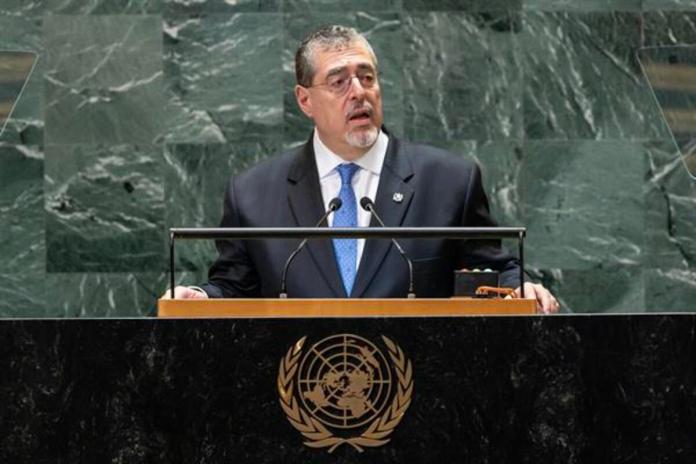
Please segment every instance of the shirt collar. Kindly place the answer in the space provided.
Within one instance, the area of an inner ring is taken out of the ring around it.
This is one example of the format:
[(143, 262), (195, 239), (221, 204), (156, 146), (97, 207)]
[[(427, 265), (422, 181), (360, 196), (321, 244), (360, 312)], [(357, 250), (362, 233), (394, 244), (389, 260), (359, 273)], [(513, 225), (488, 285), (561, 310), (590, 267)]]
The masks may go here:
[[(354, 164), (377, 175), (380, 175), (382, 167), (386, 154), (389, 138), (381, 129), (376, 141), (370, 149), (361, 157), (353, 161)], [(333, 173), (338, 165), (346, 163), (345, 160), (330, 150), (319, 138), (318, 133), (315, 128), (313, 139), (313, 145), (315, 157), (319, 178), (321, 179)]]

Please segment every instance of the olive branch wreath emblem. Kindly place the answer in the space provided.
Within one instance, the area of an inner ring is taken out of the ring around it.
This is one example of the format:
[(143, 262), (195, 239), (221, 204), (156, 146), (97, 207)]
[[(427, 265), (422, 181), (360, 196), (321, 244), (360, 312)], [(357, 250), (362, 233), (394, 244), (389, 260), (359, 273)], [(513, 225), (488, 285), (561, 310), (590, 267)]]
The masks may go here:
[(277, 383), (280, 399), (280, 403), (290, 424), (306, 438), (305, 445), (312, 448), (329, 448), (327, 452), (331, 453), (341, 445), (346, 444), (351, 446), (360, 452), (364, 452), (364, 447), (381, 447), (390, 441), (389, 436), (399, 424), (410, 404), (413, 390), (412, 368), (411, 361), (407, 360), (401, 348), (386, 336), (381, 337), (388, 349), (389, 356), (394, 365), (398, 381), (397, 390), (391, 404), (381, 416), (376, 418), (360, 435), (347, 438), (337, 437), (324, 425), (317, 419), (311, 416), (300, 406), (294, 394), (295, 383), (294, 379), (302, 353), (302, 349), (307, 337), (305, 336), (292, 345), (280, 363)]

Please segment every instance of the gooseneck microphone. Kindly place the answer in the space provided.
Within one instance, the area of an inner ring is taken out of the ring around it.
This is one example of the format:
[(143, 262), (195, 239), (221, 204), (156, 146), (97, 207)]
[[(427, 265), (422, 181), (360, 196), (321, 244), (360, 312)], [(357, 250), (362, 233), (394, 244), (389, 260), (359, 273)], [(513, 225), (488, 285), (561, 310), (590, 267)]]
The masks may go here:
[[(407, 263), (409, 272), (409, 288), (407, 297), (411, 299), (416, 297), (414, 290), (413, 268), (412, 261), (408, 257), (402, 248), (396, 240), (393, 237), (391, 240), (400, 254)], [(363, 209), (371, 213), (382, 227), (387, 227), (375, 210), (373, 201), (367, 197), (361, 197), (360, 204)]]
[[(281, 278), (281, 282), (279, 298), (287, 298), (286, 278), (290, 265), (299, 252), (306, 246), (308, 240), (306, 237), (293, 252), (289, 256), (285, 264)], [(342, 200), (336, 196), (329, 203), (328, 209), (317, 223), (315, 227), (320, 227), (327, 219), (330, 214), (341, 208), (342, 204)]]

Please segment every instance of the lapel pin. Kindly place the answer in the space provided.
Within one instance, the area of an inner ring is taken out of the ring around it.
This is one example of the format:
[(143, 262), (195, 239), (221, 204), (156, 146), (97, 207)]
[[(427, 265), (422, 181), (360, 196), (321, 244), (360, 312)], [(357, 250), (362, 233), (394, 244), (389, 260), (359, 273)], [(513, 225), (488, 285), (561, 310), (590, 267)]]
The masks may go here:
[(399, 203), (401, 203), (402, 202), (404, 197), (402, 193), (398, 192), (394, 193), (392, 198), (394, 202)]

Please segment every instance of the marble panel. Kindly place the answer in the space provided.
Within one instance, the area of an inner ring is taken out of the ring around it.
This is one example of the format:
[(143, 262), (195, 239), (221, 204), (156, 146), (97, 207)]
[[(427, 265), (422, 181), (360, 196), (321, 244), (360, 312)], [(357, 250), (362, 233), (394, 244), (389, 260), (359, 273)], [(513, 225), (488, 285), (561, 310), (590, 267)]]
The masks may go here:
[(2, 228), (0, 248), (0, 317), (39, 316), (43, 314), (45, 300), (44, 290), (45, 254), (43, 200), (43, 171), (44, 167), (43, 154), (39, 147), (0, 145), (0, 159), (2, 164), (0, 170), (0, 222)]
[(520, 180), (523, 152), (522, 145), (516, 142), (488, 142), (478, 145), (476, 155), (482, 164), (484, 186), (489, 199), (494, 216), (500, 226), (524, 226), (521, 209), (521, 190)]
[(241, 13), (229, 15), (217, 14), (200, 17), (190, 16), (167, 16), (165, 22), (165, 79), (169, 99), (168, 110), (173, 116), (166, 130), (165, 141), (171, 143), (221, 143), (263, 139), (282, 130), (283, 116), (282, 66), (281, 61), (282, 18), (280, 14), (264, 13)]
[(402, 0), (404, 10), (429, 11), (487, 11), (518, 10), (521, 8), (523, 0)]
[(403, 0), (386, 0), (377, 2), (369, 0), (353, 0), (348, 4), (334, 0), (284, 0), (282, 6), (284, 12), (335, 12), (358, 11), (401, 11)]
[(642, 313), (646, 311), (644, 288), (644, 271), (640, 266), (609, 266), (588, 270), (552, 268), (537, 268), (534, 262), (526, 260), (525, 269), (530, 281), (541, 284), (549, 290), (558, 300), (560, 307), (559, 314), (575, 314)]
[(688, 44), (696, 44), (696, 12), (680, 11), (671, 11), (648, 11), (643, 14), (643, 46), (662, 46)]
[(161, 13), (161, 0), (43, 0), (44, 4), (44, 9), (45, 13), (79, 15), (88, 15), (92, 14), (99, 15), (152, 14)]
[(643, 189), (646, 158), (645, 149), (641, 144), (627, 141), (547, 141), (525, 143), (520, 187), (524, 220), (528, 229), (526, 245), (528, 259), (538, 267), (585, 270), (615, 266), (636, 266), (642, 264), (644, 252), (644, 212)]
[(284, 118), (284, 146), (292, 146), (304, 143), (307, 139), (314, 124), (300, 111), (294, 96), (295, 75), (294, 68), (294, 57), (297, 49), (306, 35), (324, 25), (331, 24), (339, 24), (356, 28), (360, 32), (364, 34), (372, 46), (378, 59), (385, 126), (395, 134), (403, 134), (402, 103), (402, 71), (403, 67), (401, 19), (399, 13), (368, 13), (361, 12), (340, 13), (306, 12), (285, 15), (285, 42), (283, 52)]
[(453, 141), (442, 143), (434, 143), (437, 147), (447, 149), (458, 155), (471, 158), (480, 166), (481, 170), (484, 189), (487, 195), (493, 216), (500, 226), (523, 226), (520, 210), (519, 176), (521, 171), (522, 148), (520, 144), (509, 141), (501, 141), (478, 143), (474, 141)]
[(650, 311), (657, 312), (696, 312), (696, 269), (692, 267), (689, 269), (649, 269), (645, 271), (645, 294), (646, 306)]
[[(236, 144), (217, 144), (205, 145), (185, 144), (167, 145), (165, 152), (165, 187), (166, 223), (167, 230), (171, 227), (218, 227), (222, 217), (224, 193), (230, 176), (240, 172), (275, 154), (280, 150), (281, 139), (278, 135), (275, 139), (267, 139), (258, 143)], [(218, 255), (213, 241), (209, 240), (177, 241), (175, 253), (178, 268), (194, 270), (206, 271)]]
[(43, 143), (44, 120), (43, 112), (43, 88), (42, 75), (45, 69), (45, 62), (43, 55), (43, 45), (40, 19), (27, 16), (7, 17), (0, 15), (0, 50), (28, 51), (37, 53), (38, 59), (30, 76), (19, 98), (0, 138), (1, 142), (12, 144), (39, 145)]
[(641, 42), (641, 17), (639, 13), (616, 12), (592, 13), (538, 13), (526, 12), (524, 16), (524, 30), (520, 37), (522, 54), (520, 61), (524, 67), (525, 78), (524, 109), (525, 135), (531, 139), (633, 139), (662, 138), (666, 136), (663, 120), (635, 58), (635, 51)]
[[(86, 318), (112, 318), (151, 317), (156, 315), (157, 302), (170, 286), (170, 273), (156, 273), (101, 273), (97, 272), (85, 273), (48, 273), (45, 278), (46, 300), (44, 311), (39, 315), (36, 310), (22, 316), (33, 317)], [(206, 282), (207, 270), (185, 271), (175, 271), (175, 285), (194, 285)]]
[(187, 14), (200, 15), (222, 13), (251, 12), (277, 12), (281, 10), (282, 0), (229, 0), (225, 1), (217, 0), (160, 0), (163, 5), (163, 10), (165, 14)]
[(696, 10), (696, 0), (642, 0), (642, 9), (648, 11), (661, 10), (665, 11), (674, 10), (681, 11)]
[(166, 120), (162, 87), (162, 51), (161, 20), (156, 16), (110, 16), (48, 16), (44, 21), (44, 37), (46, 48), (45, 96), (46, 100), (46, 143), (149, 143), (155, 140)]
[(464, 139), (481, 141), (504, 139), (518, 139), (522, 137), (521, 95), (523, 90), (522, 67), (514, 50), (519, 24), (516, 18), (504, 12), (480, 14), (439, 12), (435, 13), (408, 15), (404, 21), (404, 123), (406, 135), (414, 140), (431, 141)]
[(676, 145), (670, 141), (652, 143), (648, 145), (648, 162), (647, 181), (645, 187), (645, 213), (646, 255), (645, 266), (650, 268), (677, 269), (696, 269), (696, 180), (690, 177), (677, 150)]
[(94, 146), (48, 145), (45, 166), (45, 196), (47, 256), (47, 269), (51, 272), (96, 272), (119, 271), (128, 272), (165, 270), (163, 228), (164, 207), (161, 148), (131, 145), (109, 146)]
[(641, 9), (641, 3), (646, 0), (584, 0), (580, 1), (574, 0), (523, 0), (523, 9), (531, 11), (554, 11), (577, 12), (604, 11), (637, 11)]
[(39, 19), (44, 13), (46, 0), (3, 0), (2, 4), (0, 4), (0, 17), (8, 17), (16, 19), (25, 18), (32, 18)]
[[(139, 317), (156, 315), (156, 300), (163, 294), (168, 282), (168, 276), (164, 273), (94, 273), (47, 273), (46, 278), (46, 291), (47, 297), (46, 316), (57, 317), (85, 317), (90, 318)], [(181, 272), (179, 283), (187, 276)]]
[(640, 313), (646, 311), (644, 295), (644, 270), (638, 265), (628, 266), (608, 266), (591, 270), (563, 269), (543, 270), (543, 281), (559, 300), (563, 312), (578, 313)]

